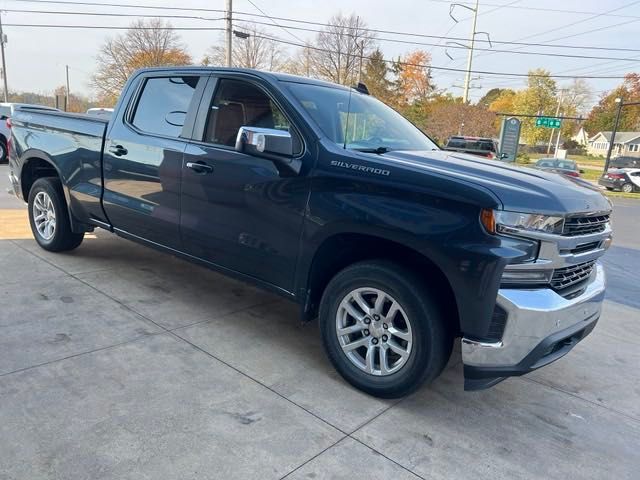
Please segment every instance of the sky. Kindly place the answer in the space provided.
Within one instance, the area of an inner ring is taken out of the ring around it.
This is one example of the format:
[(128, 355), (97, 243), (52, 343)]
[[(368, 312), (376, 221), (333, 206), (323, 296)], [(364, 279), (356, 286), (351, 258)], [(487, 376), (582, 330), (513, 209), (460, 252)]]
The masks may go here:
[[(544, 68), (555, 74), (570, 75), (622, 76), (626, 73), (640, 70), (640, 1), (618, 0), (485, 0), (480, 0), (477, 32), (489, 32), (493, 47), (482, 41), (476, 44), (479, 48), (619, 58), (627, 61), (598, 59), (570, 58), (512, 53), (477, 51), (473, 63), (472, 70), (524, 73), (533, 68)], [(106, 38), (123, 32), (110, 28), (84, 29), (31, 28), (10, 25), (19, 24), (95, 25), (104, 27), (127, 26), (134, 18), (93, 17), (14, 12), (10, 10), (35, 10), (140, 14), (140, 5), (225, 9), (225, 0), (96, 0), (85, 0), (97, 3), (117, 3), (134, 8), (85, 6), (6, 0), (0, 0), (4, 30), (8, 40), (6, 47), (7, 75), (10, 91), (51, 92), (65, 81), (65, 65), (69, 65), (71, 91), (91, 96), (89, 78), (95, 67), (95, 56)], [(233, 11), (259, 14), (259, 8), (271, 16), (326, 22), (331, 15), (356, 13), (372, 28), (393, 31), (460, 38), (459, 42), (466, 44), (471, 30), (471, 11), (459, 6), (452, 7), (457, 23), (448, 15), (452, 3), (445, 0), (324, 0), (320, 1), (290, 0), (233, 0)], [(414, 49), (420, 48), (431, 52), (433, 67), (466, 69), (467, 50), (448, 47), (445, 40), (378, 33), (378, 43), (386, 58), (390, 59)], [(476, 101), (489, 89), (495, 87), (522, 88), (526, 80), (522, 78), (508, 78), (484, 74), (473, 74), (471, 100)], [(200, 31), (185, 31), (179, 33), (195, 61), (199, 61), (208, 47), (222, 41), (220, 32)], [(168, 12), (144, 9), (145, 13), (201, 15), (209, 19), (172, 19), (173, 26), (224, 27), (224, 22), (211, 19), (223, 17), (221, 13)], [(433, 69), (432, 74), (437, 87), (461, 96), (464, 73)], [(274, 25), (266, 28), (270, 34), (287, 41), (312, 40), (315, 33), (283, 28)], [(631, 49), (636, 51), (621, 51), (504, 45), (499, 41), (517, 41), (567, 45)], [(594, 101), (604, 92), (621, 83), (620, 79), (589, 79)], [(427, 43), (436, 45), (412, 45), (392, 42), (387, 39)], [(571, 80), (558, 79), (558, 86), (569, 84)], [(238, 14), (235, 18), (247, 20), (251, 17)], [(471, 7), (472, 1), (460, 0)], [(477, 34), (479, 41), (487, 37)]]

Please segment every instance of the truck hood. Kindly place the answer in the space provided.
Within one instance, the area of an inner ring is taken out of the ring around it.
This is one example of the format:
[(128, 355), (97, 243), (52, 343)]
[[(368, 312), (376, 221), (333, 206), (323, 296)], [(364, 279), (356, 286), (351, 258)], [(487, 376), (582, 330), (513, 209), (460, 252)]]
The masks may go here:
[(391, 151), (380, 156), (399, 169), (403, 166), (425, 172), (435, 172), (481, 186), (491, 191), (503, 203), (503, 209), (530, 213), (563, 214), (610, 211), (612, 207), (608, 199), (589, 183), (579, 179), (471, 155), (435, 150), (437, 151)]

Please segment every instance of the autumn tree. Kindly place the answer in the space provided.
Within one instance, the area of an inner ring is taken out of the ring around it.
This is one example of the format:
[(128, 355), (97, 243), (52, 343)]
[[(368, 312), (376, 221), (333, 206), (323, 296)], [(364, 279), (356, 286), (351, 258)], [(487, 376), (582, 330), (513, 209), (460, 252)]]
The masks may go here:
[[(83, 96), (71, 93), (68, 98), (67, 111), (71, 112), (82, 113), (86, 112), (90, 108), (97, 106), (96, 103)], [(66, 97), (66, 86), (63, 85), (58, 87), (54, 91), (54, 104), (56, 97)], [(62, 105), (59, 106), (62, 108)]]
[[(550, 76), (550, 72), (543, 69), (536, 69), (529, 72), (527, 88), (518, 92), (515, 97), (513, 105), (515, 112), (519, 114), (534, 115), (543, 114), (553, 116), (557, 106), (557, 88), (555, 80)], [(522, 136), (528, 144), (534, 144), (540, 141), (544, 141), (548, 140), (549, 133), (548, 129), (535, 127), (535, 118), (522, 118)]]
[(496, 88), (492, 88), (482, 97), (478, 101), (476, 105), (489, 107), (492, 103), (500, 97), (503, 93), (507, 91), (512, 91), (508, 89)]
[(451, 136), (460, 134), (484, 137), (496, 137), (498, 132), (495, 123), (496, 115), (484, 106), (464, 104), (461, 97), (444, 96), (440, 95), (431, 100), (428, 111), (429, 111), (423, 130), (442, 144)]
[(108, 39), (101, 48), (97, 56), (97, 72), (92, 76), (91, 84), (97, 92), (99, 98), (103, 106), (113, 106), (129, 76), (136, 70), (145, 67), (184, 65), (192, 63), (191, 58), (179, 37), (172, 28), (170, 23), (157, 19), (135, 21), (124, 34)]
[[(498, 97), (491, 102), (488, 107), (489, 111), (497, 113), (514, 113), (514, 101), (516, 97), (516, 91), (509, 89), (502, 89)], [(496, 116), (494, 123), (496, 129), (502, 128), (501, 127), (503, 116)], [(480, 106), (484, 105), (479, 103)]]
[[(238, 30), (249, 35), (245, 38), (233, 37), (232, 60), (233, 66), (243, 68), (248, 68), (273, 71), (280, 70), (286, 64), (287, 60), (281, 49), (276, 42), (268, 37), (266, 31), (254, 24), (243, 24), (238, 26)], [(209, 47), (202, 61), (202, 65), (226, 65), (226, 47), (221, 39), (220, 43)]]
[(431, 57), (428, 52), (421, 50), (417, 50), (400, 57), (394, 64), (394, 70), (396, 74), (396, 89), (399, 96), (408, 104), (422, 103), (426, 102), (434, 90), (430, 67)]
[(370, 54), (375, 42), (373, 34), (367, 29), (367, 25), (360, 17), (353, 14), (346, 16), (339, 14), (330, 18), (327, 25), (316, 37), (313, 43), (315, 47), (310, 53), (310, 75), (336, 83), (347, 85), (352, 85), (356, 83), (364, 59)]
[[(623, 98), (625, 102), (640, 102), (640, 74), (633, 73), (625, 76), (624, 82), (613, 90), (603, 95), (598, 102), (589, 113), (587, 119), (584, 124), (585, 129), (592, 135), (600, 131), (611, 131), (614, 125), (617, 109), (616, 98)], [(640, 107), (635, 107), (623, 108), (620, 121), (619, 130), (624, 131), (636, 131), (640, 130)]]

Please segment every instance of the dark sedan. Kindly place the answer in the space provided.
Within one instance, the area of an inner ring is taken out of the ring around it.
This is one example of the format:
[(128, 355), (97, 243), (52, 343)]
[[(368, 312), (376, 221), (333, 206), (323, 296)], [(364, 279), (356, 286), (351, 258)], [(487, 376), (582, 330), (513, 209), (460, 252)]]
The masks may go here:
[(575, 161), (565, 159), (553, 158), (542, 158), (536, 162), (535, 167), (538, 169), (570, 176), (575, 177), (580, 177), (580, 174), (584, 172), (578, 168), (578, 166)]

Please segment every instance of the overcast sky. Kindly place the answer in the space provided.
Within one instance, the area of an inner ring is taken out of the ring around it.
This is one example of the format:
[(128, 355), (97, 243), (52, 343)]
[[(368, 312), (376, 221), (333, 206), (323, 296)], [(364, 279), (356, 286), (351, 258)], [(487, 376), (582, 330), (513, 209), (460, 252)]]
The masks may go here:
[[(638, 49), (634, 52), (596, 50), (554, 49), (543, 47), (522, 47), (494, 44), (494, 49), (564, 53), (630, 59), (634, 61), (622, 61), (564, 58), (502, 53), (478, 52), (474, 60), (473, 70), (525, 73), (532, 68), (543, 67), (557, 74), (621, 75), (633, 71), (640, 72), (640, 1), (599, 0), (480, 0), (477, 31), (489, 32), (493, 41), (518, 41)], [(64, 65), (70, 65), (72, 91), (91, 94), (88, 79), (94, 69), (95, 55), (106, 38), (119, 32), (106, 29), (41, 29), (7, 26), (3, 30), (9, 36), (6, 51), (9, 86), (11, 90), (47, 92), (64, 83)], [(440, 0), (325, 0), (319, 1), (253, 0), (254, 4), (270, 15), (323, 22), (336, 12), (359, 14), (372, 28), (453, 37), (468, 37), (471, 27), (470, 12), (456, 6), (455, 15), (460, 21), (456, 24), (449, 16), (450, 3)], [(3, 24), (25, 23), (127, 26), (132, 18), (93, 17), (6, 12), (13, 9), (95, 12), (115, 12), (140, 13), (138, 9), (44, 4), (14, 0), (0, 0)], [(379, 44), (388, 59), (413, 49), (422, 48), (432, 53), (434, 66), (466, 68), (466, 50), (448, 49), (454, 60), (448, 58), (442, 46), (405, 45), (380, 40)], [(102, 3), (224, 9), (226, 0), (134, 0), (91, 0)], [(199, 61), (208, 46), (221, 41), (219, 32), (179, 32), (195, 61)], [(522, 87), (524, 80), (483, 75), (473, 83), (472, 99), (476, 100), (491, 87), (499, 86)], [(464, 73), (434, 71), (436, 86), (449, 89), (459, 95)], [(295, 42), (294, 35), (303, 39), (312, 38), (313, 33), (293, 30), (289, 33), (278, 27), (266, 27), (272, 35)], [(594, 101), (601, 92), (617, 85), (621, 80), (588, 80), (594, 91)], [(224, 26), (224, 21), (192, 20), (172, 20), (173, 26)], [(241, 12), (260, 13), (248, 0), (234, 0), (233, 9)], [(377, 34), (382, 38), (393, 38), (438, 44), (434, 39), (398, 37), (386, 34)], [(541, 11), (529, 8), (544, 8), (589, 12), (585, 14)], [(222, 14), (203, 13), (204, 17), (216, 17)], [(560, 86), (570, 80), (559, 80)], [(182, 13), (155, 11), (159, 13)]]

